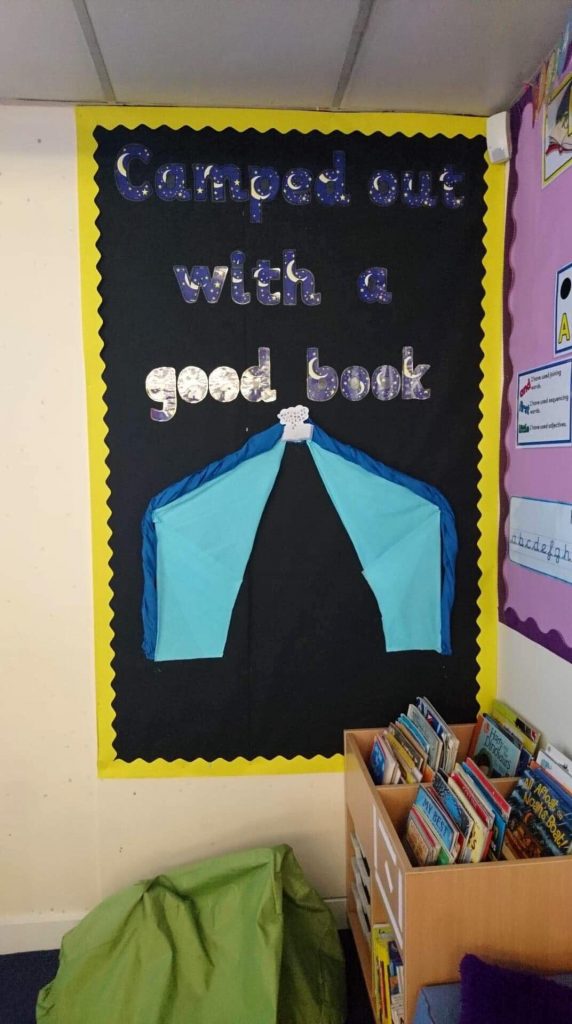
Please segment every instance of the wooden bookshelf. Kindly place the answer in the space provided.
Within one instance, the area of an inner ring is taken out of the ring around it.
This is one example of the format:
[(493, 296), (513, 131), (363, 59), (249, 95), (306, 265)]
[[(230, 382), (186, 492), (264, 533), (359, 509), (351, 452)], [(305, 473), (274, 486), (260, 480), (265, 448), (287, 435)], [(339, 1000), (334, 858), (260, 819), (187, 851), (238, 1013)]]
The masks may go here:
[[(572, 971), (572, 856), (425, 867), (412, 866), (400, 839), (418, 787), (406, 785), (375, 787), (366, 763), (376, 729), (346, 731), (345, 736), (345, 777), (348, 917), (372, 1005), (371, 951), (359, 920), (352, 888), (354, 851), (350, 834), (355, 833), (370, 867), (371, 925), (389, 922), (394, 930), (404, 965), (404, 1003), (406, 1024), (412, 1023), (419, 990), (425, 985), (459, 981), (458, 964), (467, 951), (507, 966), (519, 966), (545, 973)], [(458, 759), (465, 759), (472, 737), (473, 725), (452, 726), (460, 741)], [(515, 785), (514, 779), (494, 780), (499, 790), (507, 796)]]

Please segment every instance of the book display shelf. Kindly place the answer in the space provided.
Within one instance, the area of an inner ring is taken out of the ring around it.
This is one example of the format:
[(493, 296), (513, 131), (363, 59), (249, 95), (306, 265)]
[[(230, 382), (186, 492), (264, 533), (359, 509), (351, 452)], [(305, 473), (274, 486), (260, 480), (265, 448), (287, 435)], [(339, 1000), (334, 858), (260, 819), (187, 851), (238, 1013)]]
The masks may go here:
[[(459, 962), (467, 951), (495, 962), (548, 973), (572, 970), (572, 856), (421, 867), (412, 865), (400, 840), (418, 785), (375, 786), (366, 762), (378, 727), (345, 732), (345, 800), (346, 806), (347, 912), (373, 1008), (370, 930), (374, 924), (388, 923), (392, 926), (404, 965), (404, 998), (405, 1024), (412, 1024), (419, 989), (426, 985), (458, 981)], [(466, 759), (474, 727), (470, 724), (450, 727), (459, 738), (458, 761)], [(501, 794), (509, 795), (516, 782), (515, 778), (493, 780)]]

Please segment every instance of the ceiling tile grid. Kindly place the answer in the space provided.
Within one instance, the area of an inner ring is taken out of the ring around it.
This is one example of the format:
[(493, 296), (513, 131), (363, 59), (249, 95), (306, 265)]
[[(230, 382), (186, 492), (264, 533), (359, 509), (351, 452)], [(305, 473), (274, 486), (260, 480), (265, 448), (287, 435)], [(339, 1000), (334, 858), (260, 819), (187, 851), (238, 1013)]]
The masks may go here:
[(72, 1), (66, 0), (0, 0), (0, 99), (15, 100), (101, 102), (104, 98), (97, 73)]
[(122, 0), (117, 4), (107, 0), (87, 0), (87, 6), (117, 98), (120, 102), (205, 106), (322, 107), (331, 104), (359, 6), (359, 0), (205, 0)]
[(555, 43), (564, 27), (570, 0), (407, 0), (377, 0), (342, 105), (345, 109), (420, 111), (488, 115), (507, 108), (515, 99)]
[(409, 110), (487, 115), (508, 107), (562, 33), (571, 0), (48, 0), (0, 0), (0, 101), (20, 100), (170, 105), (365, 110)]

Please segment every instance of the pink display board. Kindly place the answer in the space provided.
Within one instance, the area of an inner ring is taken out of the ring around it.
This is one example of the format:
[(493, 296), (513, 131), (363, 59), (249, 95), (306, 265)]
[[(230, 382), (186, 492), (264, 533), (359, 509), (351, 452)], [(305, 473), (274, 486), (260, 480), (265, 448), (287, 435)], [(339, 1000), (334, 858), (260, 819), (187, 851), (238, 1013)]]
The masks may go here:
[[(502, 622), (572, 662), (572, 509), (572, 448), (570, 444), (570, 365), (572, 346), (563, 316), (567, 303), (572, 306), (572, 265), (570, 269), (570, 285), (565, 283), (572, 260), (572, 160), (572, 136), (559, 140), (561, 171), (544, 184), (547, 153), (552, 129), (542, 109), (533, 124), (532, 89), (512, 110), (513, 157), (509, 182), (505, 275), (505, 372), (501, 445), (501, 512), (499, 566), (499, 609)], [(553, 119), (569, 109), (571, 88), (565, 75), (558, 100), (549, 113)]]

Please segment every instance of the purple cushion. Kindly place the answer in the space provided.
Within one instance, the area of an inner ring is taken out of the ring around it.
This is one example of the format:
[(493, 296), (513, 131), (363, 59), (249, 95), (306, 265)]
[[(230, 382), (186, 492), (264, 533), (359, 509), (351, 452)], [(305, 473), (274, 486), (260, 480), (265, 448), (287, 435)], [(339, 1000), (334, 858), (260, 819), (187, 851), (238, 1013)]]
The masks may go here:
[(488, 964), (471, 954), (464, 957), (460, 964), (461, 984), (461, 1016), (459, 1024), (537, 1024), (572, 1024), (572, 989), (537, 975)]

